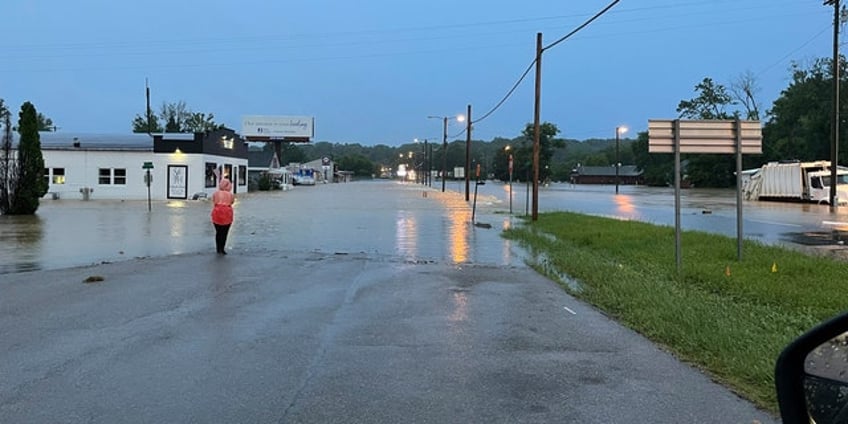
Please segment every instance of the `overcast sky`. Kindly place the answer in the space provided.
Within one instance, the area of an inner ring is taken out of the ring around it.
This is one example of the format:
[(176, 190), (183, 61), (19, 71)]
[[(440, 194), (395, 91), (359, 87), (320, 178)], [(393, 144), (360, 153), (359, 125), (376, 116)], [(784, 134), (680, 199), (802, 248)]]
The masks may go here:
[[(536, 32), (542, 32), (545, 47), (567, 35), (609, 4), (612, 0), (469, 0), (463, 1), (361, 0), (357, 1), (305, 0), (297, 2), (248, 0), (147, 0), (140, 2), (109, 0), (4, 0), (0, 30), (0, 96), (16, 110), (27, 99), (65, 132), (129, 133), (133, 117), (145, 110), (145, 79), (149, 80), (154, 110), (164, 102), (185, 101), (192, 111), (214, 113), (216, 121), (239, 131), (243, 115), (303, 115), (315, 117), (315, 141), (398, 145), (418, 139), (442, 140), (442, 122), (427, 115), (454, 116), (472, 105), (473, 138), (488, 141), (496, 137), (516, 137), (533, 118), (534, 71), (530, 72), (507, 99), (507, 94), (534, 61)], [(761, 107), (766, 110), (789, 83), (791, 61), (808, 64), (815, 58), (832, 56), (832, 9), (819, 0), (621, 0), (608, 12), (571, 37), (543, 52), (541, 120), (556, 123), (565, 139), (612, 138), (617, 125), (630, 126), (630, 135), (646, 130), (648, 119), (675, 119), (678, 102), (695, 97), (694, 86), (706, 76), (728, 86), (746, 71), (755, 75)], [(449, 136), (459, 135), (464, 124), (450, 124)]]

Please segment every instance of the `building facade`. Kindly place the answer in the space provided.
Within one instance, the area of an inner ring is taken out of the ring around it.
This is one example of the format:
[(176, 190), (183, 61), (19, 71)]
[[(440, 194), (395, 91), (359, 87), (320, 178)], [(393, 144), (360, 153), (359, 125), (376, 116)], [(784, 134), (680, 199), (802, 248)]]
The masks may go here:
[(624, 165), (619, 168), (617, 177), (615, 166), (579, 166), (573, 170), (570, 176), (570, 182), (574, 184), (615, 184), (617, 179), (621, 185), (639, 185), (643, 184), (643, 180), (642, 171), (638, 169), (635, 165)]
[(240, 137), (231, 130), (224, 129), (207, 133), (183, 134), (127, 134), (121, 135), (41, 133), (41, 148), (45, 166), (45, 177), (49, 185), (47, 197), (55, 199), (109, 200), (140, 200), (149, 198), (153, 200), (188, 199), (211, 195), (217, 187), (217, 173), (233, 180), (235, 191), (247, 191), (247, 147)]

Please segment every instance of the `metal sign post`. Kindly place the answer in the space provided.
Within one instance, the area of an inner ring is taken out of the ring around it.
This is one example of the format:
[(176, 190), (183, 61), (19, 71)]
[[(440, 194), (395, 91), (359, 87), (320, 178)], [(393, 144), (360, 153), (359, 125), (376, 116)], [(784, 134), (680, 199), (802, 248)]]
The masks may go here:
[(508, 160), (509, 184), (509, 212), (511, 216), (513, 213), (513, 208), (512, 204), (513, 196), (512, 189), (513, 189), (512, 185), (513, 177), (513, 155), (510, 153)]
[(149, 213), (152, 210), (151, 205), (151, 188), (152, 178), (151, 171), (154, 167), (152, 162), (144, 162), (142, 169), (146, 170), (145, 178), (145, 182), (147, 186), (148, 192), (148, 209)]

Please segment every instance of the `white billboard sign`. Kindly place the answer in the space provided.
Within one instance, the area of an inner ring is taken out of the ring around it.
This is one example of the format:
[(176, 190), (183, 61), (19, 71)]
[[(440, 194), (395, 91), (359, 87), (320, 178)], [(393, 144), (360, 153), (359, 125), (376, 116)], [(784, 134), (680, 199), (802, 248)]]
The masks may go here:
[(268, 116), (252, 115), (242, 117), (242, 130), (241, 135), (245, 137), (264, 138), (310, 138), (314, 136), (314, 117), (304, 116)]

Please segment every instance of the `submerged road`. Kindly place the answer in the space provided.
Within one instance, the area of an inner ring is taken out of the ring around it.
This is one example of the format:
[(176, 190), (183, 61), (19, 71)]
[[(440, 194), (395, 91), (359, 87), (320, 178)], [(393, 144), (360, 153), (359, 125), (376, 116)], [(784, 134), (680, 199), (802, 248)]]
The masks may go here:
[[(775, 423), (775, 419), (646, 340), (565, 293), (559, 286), (523, 265), (521, 252), (497, 234), (510, 221), (495, 198), (483, 199), (476, 219), (494, 226), (488, 230), (470, 225), (471, 209), (459, 195), (388, 182), (368, 182), (299, 188), (293, 192), (243, 196), (236, 210), (236, 223), (227, 256), (215, 255), (208, 221), (193, 222), (208, 215), (208, 204), (158, 205), (148, 227), (131, 213), (111, 218), (110, 228), (127, 229), (103, 246), (79, 246), (75, 261), (94, 261), (93, 265), (67, 267), (33, 259), (34, 271), (0, 274), (0, 423), (47, 423), (252, 422), (263, 423), (571, 423)], [(73, 217), (73, 206), (59, 213), (46, 208), (40, 220), (51, 231), (79, 232), (84, 216)]]

